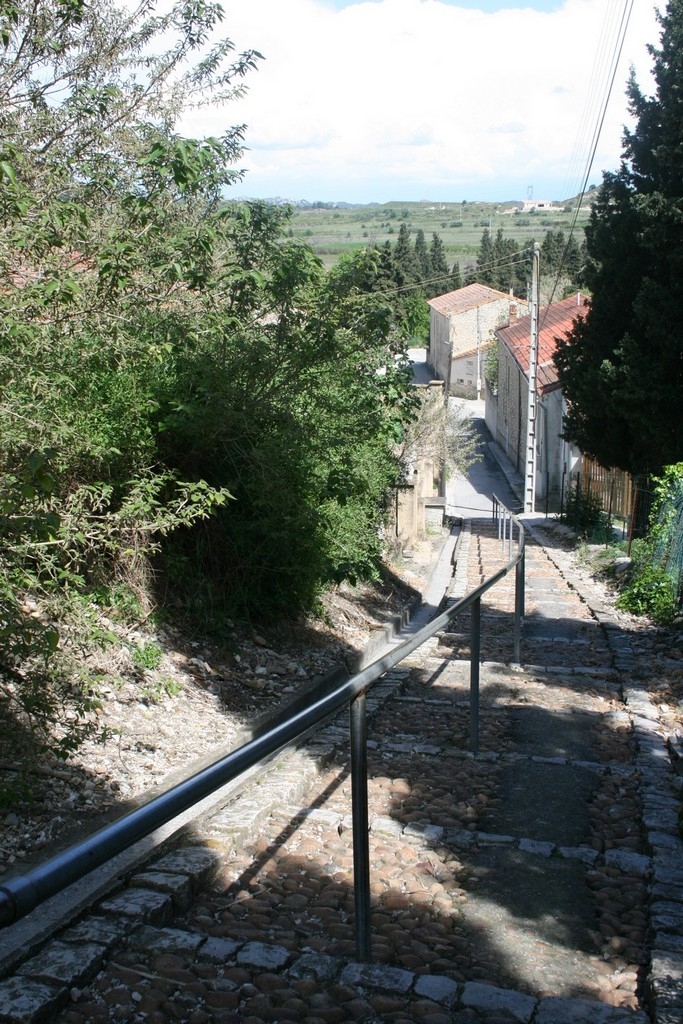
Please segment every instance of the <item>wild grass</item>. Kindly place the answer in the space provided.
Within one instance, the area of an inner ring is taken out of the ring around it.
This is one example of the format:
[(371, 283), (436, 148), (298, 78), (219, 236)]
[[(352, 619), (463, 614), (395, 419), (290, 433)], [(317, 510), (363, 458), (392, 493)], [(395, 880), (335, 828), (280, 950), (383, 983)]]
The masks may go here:
[[(496, 204), (479, 202), (439, 203), (426, 201), (409, 203), (394, 202), (337, 208), (295, 207), (289, 231), (291, 236), (307, 242), (329, 267), (340, 254), (363, 245), (395, 243), (401, 223), (405, 222), (413, 237), (422, 228), (428, 245), (434, 231), (441, 236), (449, 263), (461, 262), (461, 271), (475, 262), (483, 231), (487, 227), (494, 237), (501, 228), (505, 239), (515, 239), (521, 246), (531, 240), (541, 242), (549, 230), (562, 231), (568, 236), (574, 217), (572, 205), (527, 213), (515, 212), (517, 206), (513, 202)], [(579, 244), (589, 215), (588, 205), (580, 211), (577, 222)]]

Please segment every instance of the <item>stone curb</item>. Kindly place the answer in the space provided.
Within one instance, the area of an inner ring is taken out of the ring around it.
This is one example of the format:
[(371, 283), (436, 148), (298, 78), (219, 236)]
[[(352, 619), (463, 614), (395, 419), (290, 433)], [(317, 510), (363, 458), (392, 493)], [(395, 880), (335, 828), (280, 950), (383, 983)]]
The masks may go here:
[[(130, 900), (130, 915), (138, 922), (128, 938), (127, 946), (180, 954), (190, 952), (201, 960), (254, 967), (271, 973), (280, 972), (294, 980), (313, 979), (326, 985), (337, 983), (355, 988), (360, 996), (369, 991), (387, 992), (408, 1000), (412, 997), (428, 999), (450, 1011), (471, 1010), (498, 1020), (502, 1017), (523, 1024), (648, 1024), (648, 1015), (642, 1012), (614, 1008), (588, 1000), (552, 997), (538, 999), (523, 993), (477, 982), (457, 983), (445, 976), (416, 974), (408, 970), (379, 964), (348, 963), (340, 958), (308, 953), (295, 957), (284, 947), (254, 941), (240, 942), (222, 939), (205, 939), (191, 932), (164, 927), (163, 901), (160, 894), (156, 909), (150, 908), (139, 924), (139, 904), (133, 896)], [(72, 929), (23, 966), (19, 976), (0, 983), (0, 1020), (5, 1024), (41, 1024), (68, 1004), (71, 990), (88, 979), (117, 944), (116, 928), (108, 918), (91, 918), (88, 928)], [(125, 898), (116, 907), (116, 914), (125, 913)]]

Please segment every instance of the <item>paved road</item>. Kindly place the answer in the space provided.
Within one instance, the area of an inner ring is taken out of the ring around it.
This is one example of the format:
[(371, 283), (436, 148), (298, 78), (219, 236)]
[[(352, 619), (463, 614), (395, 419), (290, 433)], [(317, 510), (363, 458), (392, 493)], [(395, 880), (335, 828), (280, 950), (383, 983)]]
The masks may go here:
[[(491, 443), (492, 438), (485, 424), (485, 405), (483, 400), (468, 400), (450, 397), (448, 403), (470, 417), (481, 444), (481, 458), (470, 469), (466, 476), (458, 475), (448, 480), (446, 490), (446, 514), (458, 518), (479, 517), (490, 517), (494, 493), (512, 511), (519, 507), (519, 497), (510, 487), (507, 478), (501, 470), (500, 462), (493, 456)], [(414, 348), (409, 350), (409, 356), (412, 362), (414, 383), (425, 385), (432, 379), (432, 373), (426, 361), (426, 349)]]
[(494, 494), (510, 509), (515, 510), (520, 507), (519, 497), (513, 492), (492, 451), (491, 436), (484, 422), (484, 401), (470, 401), (454, 398), (448, 398), (450, 403), (471, 416), (474, 428), (479, 436), (480, 442), (481, 459), (471, 467), (466, 477), (459, 475), (448, 480), (446, 494), (446, 513), (452, 517), (479, 518), (491, 516), (492, 498)]

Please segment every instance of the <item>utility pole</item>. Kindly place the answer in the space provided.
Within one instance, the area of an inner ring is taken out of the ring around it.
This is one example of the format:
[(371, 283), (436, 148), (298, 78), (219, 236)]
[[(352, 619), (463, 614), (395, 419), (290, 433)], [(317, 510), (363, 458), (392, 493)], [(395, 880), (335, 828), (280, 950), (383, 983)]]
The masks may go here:
[(540, 246), (534, 243), (532, 258), (532, 274), (530, 304), (530, 334), (526, 444), (525, 463), (524, 511), (534, 513), (535, 509), (536, 445), (536, 424), (537, 402), (536, 390), (537, 382), (538, 342)]
[(477, 344), (476, 359), (476, 397), (478, 401), (481, 397), (481, 338), (480, 315), (480, 308), (477, 304), (476, 311), (476, 340)]

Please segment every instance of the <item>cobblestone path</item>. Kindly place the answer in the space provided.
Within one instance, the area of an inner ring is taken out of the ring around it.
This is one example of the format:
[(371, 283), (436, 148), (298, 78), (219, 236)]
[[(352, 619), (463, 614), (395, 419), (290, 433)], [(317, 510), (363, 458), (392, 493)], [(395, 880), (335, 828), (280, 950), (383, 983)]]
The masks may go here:
[[(197, 825), (178, 848), (172, 849), (19, 966), (13, 977), (0, 983), (0, 1022), (102, 1024), (112, 1021), (223, 1024), (373, 1022), (581, 1024), (672, 1024), (683, 1020), (683, 866), (674, 790), (648, 695), (630, 684), (628, 640), (596, 600), (592, 609), (571, 575), (570, 559), (546, 540), (528, 544), (522, 666), (511, 667), (513, 576), (485, 596), (482, 612), (482, 667), (478, 754), (470, 753), (469, 616), (462, 616), (372, 689), (369, 734), (369, 793), (373, 964), (356, 963), (355, 954), (348, 736), (344, 721), (337, 720), (234, 804)], [(502, 547), (487, 521), (477, 521), (462, 535), (453, 591), (470, 589), (502, 563)]]

